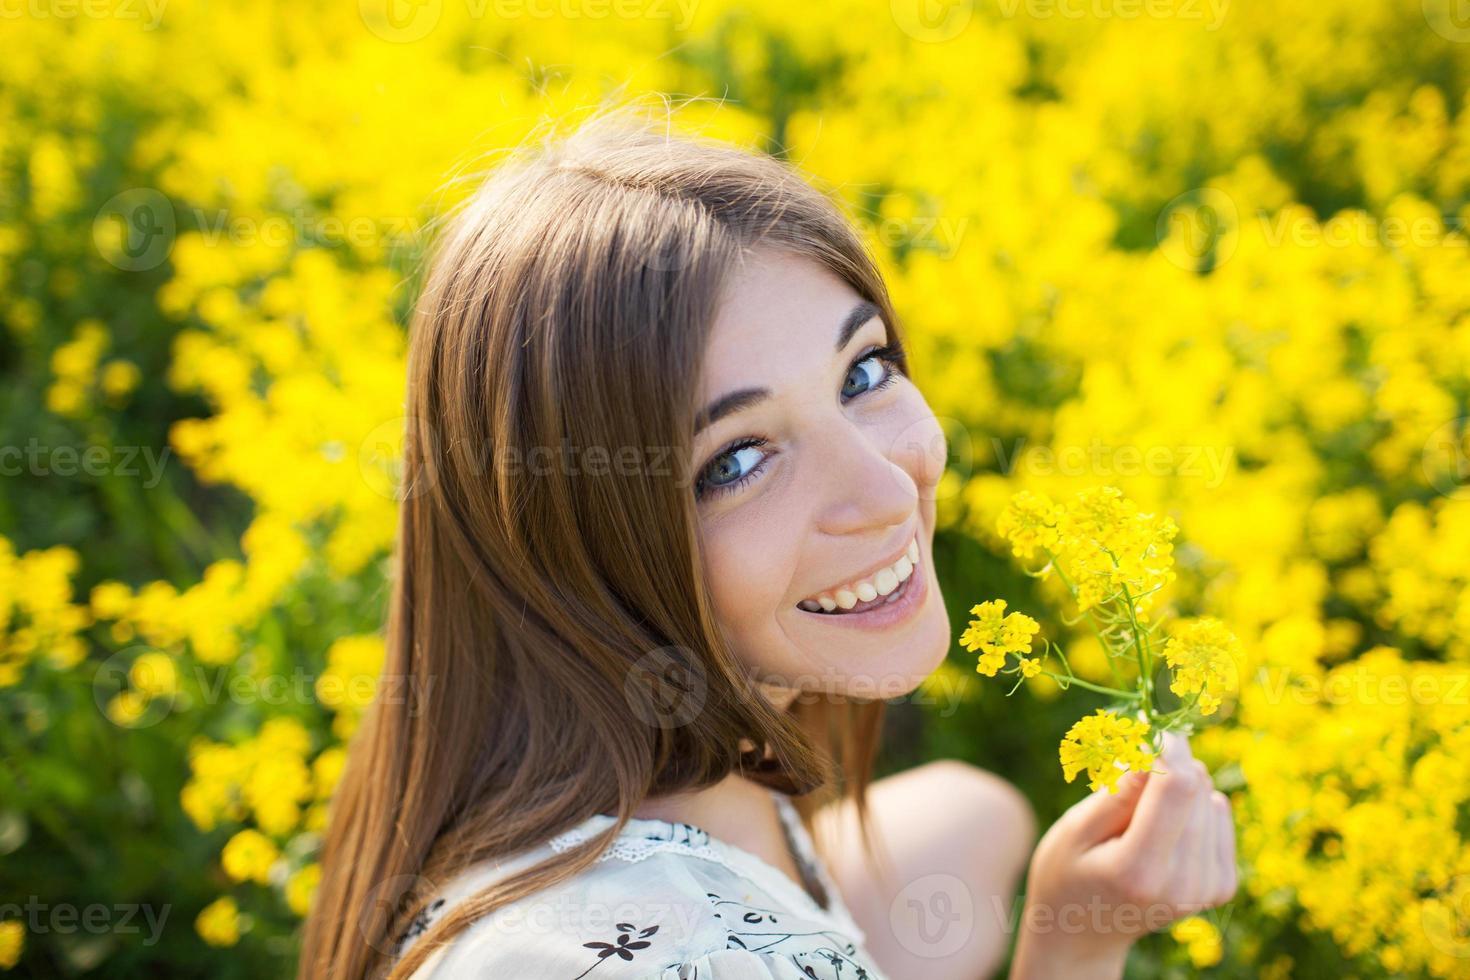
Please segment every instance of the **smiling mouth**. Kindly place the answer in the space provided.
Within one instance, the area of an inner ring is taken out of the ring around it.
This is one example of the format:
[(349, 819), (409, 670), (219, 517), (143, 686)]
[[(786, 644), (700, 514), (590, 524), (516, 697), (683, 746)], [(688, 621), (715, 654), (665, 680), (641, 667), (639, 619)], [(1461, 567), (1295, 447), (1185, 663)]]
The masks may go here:
[(861, 578), (798, 602), (798, 608), (808, 612), (831, 615), (860, 613), (896, 602), (904, 596), (918, 566), (919, 552), (917, 535), (909, 544), (904, 554), (895, 561)]

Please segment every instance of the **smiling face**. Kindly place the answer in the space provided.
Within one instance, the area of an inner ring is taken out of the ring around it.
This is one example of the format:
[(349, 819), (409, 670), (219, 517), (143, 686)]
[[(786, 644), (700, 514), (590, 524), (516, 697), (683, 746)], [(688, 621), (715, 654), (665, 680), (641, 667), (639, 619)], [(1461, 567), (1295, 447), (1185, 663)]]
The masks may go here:
[(832, 272), (811, 258), (759, 248), (731, 273), (705, 355), (693, 459), (705, 571), (722, 630), (735, 653), (760, 681), (779, 688), (889, 698), (909, 692), (943, 659), (952, 638), (933, 568), (934, 488), (943, 470), (944, 434), (922, 395), (903, 372), (903, 359), (878, 311)]

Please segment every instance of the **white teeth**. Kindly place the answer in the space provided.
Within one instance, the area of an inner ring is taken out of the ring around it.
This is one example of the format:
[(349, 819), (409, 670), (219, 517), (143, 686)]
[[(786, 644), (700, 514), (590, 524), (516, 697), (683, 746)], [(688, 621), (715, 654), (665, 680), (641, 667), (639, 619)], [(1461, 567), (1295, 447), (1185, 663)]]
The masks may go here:
[(888, 596), (899, 586), (899, 580), (893, 569), (883, 569), (878, 572), (874, 579), (874, 585), (878, 596)]
[(910, 543), (904, 555), (890, 566), (875, 573), (869, 578), (838, 589), (831, 593), (824, 593), (797, 603), (800, 609), (811, 612), (821, 611), (830, 613), (838, 609), (849, 610), (861, 602), (869, 602), (881, 596), (885, 597), (893, 595), (900, 585), (911, 577), (917, 566), (920, 553), (917, 537)]

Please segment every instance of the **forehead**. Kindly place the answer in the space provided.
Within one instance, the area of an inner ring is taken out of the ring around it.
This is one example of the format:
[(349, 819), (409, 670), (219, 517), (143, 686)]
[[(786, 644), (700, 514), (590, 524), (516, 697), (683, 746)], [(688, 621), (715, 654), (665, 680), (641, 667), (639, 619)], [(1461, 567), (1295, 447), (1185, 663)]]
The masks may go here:
[(732, 271), (726, 282), (706, 350), (700, 403), (738, 387), (780, 387), (783, 377), (799, 378), (832, 360), (835, 339), (843, 319), (862, 297), (849, 285), (816, 260), (798, 254), (770, 249), (753, 250)]

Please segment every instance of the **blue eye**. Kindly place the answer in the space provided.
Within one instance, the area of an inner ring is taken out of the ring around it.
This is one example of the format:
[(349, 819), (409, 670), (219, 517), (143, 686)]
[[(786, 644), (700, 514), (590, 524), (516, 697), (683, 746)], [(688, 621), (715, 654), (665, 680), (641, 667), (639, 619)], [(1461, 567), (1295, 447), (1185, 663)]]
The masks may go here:
[(703, 497), (709, 492), (729, 492), (745, 482), (759, 470), (766, 457), (759, 449), (766, 444), (764, 439), (747, 439), (733, 445), (714, 457), (701, 473), (695, 485), (696, 497)]
[(899, 369), (896, 351), (889, 346), (871, 350), (852, 365), (844, 382), (842, 393), (844, 400), (885, 387), (897, 379)]
[[(698, 501), (708, 496), (734, 492), (757, 476), (774, 453), (762, 449), (768, 446), (768, 439), (748, 436), (728, 446), (713, 457), (699, 473), (694, 485), (694, 494)], [(895, 344), (870, 349), (853, 361), (842, 386), (841, 396), (843, 401), (884, 388), (893, 383), (905, 372), (905, 360), (901, 347)]]

